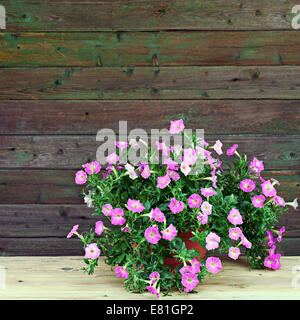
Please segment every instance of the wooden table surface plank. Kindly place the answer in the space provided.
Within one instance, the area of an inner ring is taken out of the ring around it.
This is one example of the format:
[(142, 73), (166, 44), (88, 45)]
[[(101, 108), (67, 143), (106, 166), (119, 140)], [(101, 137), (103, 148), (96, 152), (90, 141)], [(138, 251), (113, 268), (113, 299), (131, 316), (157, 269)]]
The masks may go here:
[[(0, 257), (0, 265), (4, 268), (6, 276), (5, 288), (0, 290), (0, 299), (26, 299), (56, 299), (60, 300), (67, 299), (81, 299), (88, 300), (93, 299), (106, 300), (110, 299), (123, 300), (156, 300), (154, 296), (147, 292), (140, 294), (134, 294), (126, 291), (122, 284), (122, 280), (116, 276), (109, 266), (105, 265), (102, 258), (93, 276), (84, 275), (80, 269), (83, 265), (82, 259), (78, 257), (65, 257)], [(243, 258), (237, 261), (223, 260), (223, 269), (217, 274), (205, 279), (203, 283), (196, 287), (197, 294), (187, 294), (175, 292), (169, 297), (160, 297), (161, 301), (167, 299), (182, 300), (190, 299), (195, 300), (208, 300), (263, 299), (277, 299), (281, 300), (292, 299), (300, 299), (300, 288), (293, 288), (292, 281), (300, 273), (300, 256), (295, 257), (281, 257), (282, 268), (276, 271), (266, 269), (262, 270), (249, 270)]]

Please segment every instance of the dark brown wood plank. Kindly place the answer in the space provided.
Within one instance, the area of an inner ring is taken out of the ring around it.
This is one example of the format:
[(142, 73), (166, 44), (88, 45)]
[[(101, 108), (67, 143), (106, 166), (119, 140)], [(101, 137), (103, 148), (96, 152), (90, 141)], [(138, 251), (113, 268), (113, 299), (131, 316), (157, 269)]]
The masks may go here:
[[(0, 170), (0, 204), (83, 204), (83, 200), (81, 194), (81, 186), (75, 184), (74, 177), (77, 170), (14, 170)], [(297, 197), (299, 198), (300, 182), (300, 171), (289, 171), (283, 170), (281, 171), (268, 171), (264, 173), (264, 178), (274, 178), (280, 181), (281, 184), (278, 188), (278, 193), (288, 200), (292, 200)]]
[(300, 47), (300, 40), (298, 31), (286, 32), (267, 31), (259, 32), (218, 32), (135, 32), (65, 33), (0, 33), (0, 66), (22, 66), (26, 67), (63, 66), (119, 67), (128, 66), (177, 66), (255, 65), (300, 65), (299, 55)]
[[(0, 136), (0, 168), (4, 169), (23, 168), (40, 168), (63, 169), (74, 169), (78, 168), (84, 163), (92, 161), (96, 158), (96, 154), (97, 148), (103, 143), (96, 140), (96, 132), (95, 135), (88, 136), (84, 135), (60, 136)], [(264, 161), (267, 169), (298, 169), (300, 166), (300, 135), (278, 136), (265, 136), (213, 135), (205, 134), (205, 138), (209, 143), (214, 144), (216, 140), (220, 139), (224, 146), (224, 151), (233, 144), (239, 144), (239, 151), (242, 155), (246, 154), (250, 160), (255, 156)], [(232, 160), (222, 156), (227, 161)], [(204, 127), (204, 134), (206, 131), (206, 127)]]
[(291, 67), (283, 66), (281, 67), (161, 67), (109, 68), (46, 68), (26, 69), (10, 68), (0, 69), (0, 99), (88, 99), (113, 100), (136, 99), (230, 99), (300, 99), (300, 85), (298, 80), (300, 76), (300, 67)]
[(284, 100), (280, 101), (274, 100), (256, 100), (194, 101), (190, 100), (170, 101), (152, 101), (142, 100), (140, 101), (0, 101), (0, 111), (2, 122), (0, 128), (0, 134), (95, 134), (100, 128), (111, 128), (117, 133), (119, 129), (119, 120), (127, 120), (128, 131), (138, 127), (144, 129), (148, 132), (155, 128), (168, 128), (171, 120), (183, 118), (188, 129), (204, 128), (206, 134), (247, 134), (251, 133), (260, 134), (300, 134), (300, 100)]
[(109, 221), (103, 216), (92, 216), (94, 210), (86, 207), (83, 205), (0, 205), (0, 237), (3, 238), (26, 237), (65, 237), (74, 225), (78, 224), (80, 227), (80, 232), (89, 230), (94, 227), (95, 222), (100, 220), (104, 222), (107, 227)]
[(258, 30), (265, 29), (276, 30), (280, 29), (287, 30), (291, 29), (290, 23), (292, 15), (291, 10), (295, 3), (283, 0), (271, 0), (267, 1), (254, 0), (250, 1), (222, 0), (209, 1), (197, 0), (175, 0), (163, 1), (153, 0), (149, 1), (143, 0), (130, 1), (126, 0), (106, 0), (102, 1), (92, 0), (83, 1), (79, 0), (52, 1), (32, 0), (20, 0), (18, 1), (2, 1), (7, 11), (7, 28), (11, 31), (30, 30), (43, 30), (47, 31), (54, 30), (83, 30), (87, 31), (102, 30), (163, 30), (167, 29), (178, 30), (182, 29), (197, 30), (244, 30), (253, 29)]

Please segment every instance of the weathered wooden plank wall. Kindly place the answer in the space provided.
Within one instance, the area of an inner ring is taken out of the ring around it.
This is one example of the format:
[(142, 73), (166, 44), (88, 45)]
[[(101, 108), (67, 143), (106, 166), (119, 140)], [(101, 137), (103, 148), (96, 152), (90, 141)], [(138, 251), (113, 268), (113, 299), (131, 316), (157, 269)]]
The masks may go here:
[[(82, 162), (94, 159), (97, 146), (95, 136), (98, 130), (105, 127), (118, 131), (118, 120), (128, 120), (128, 131), (138, 126), (149, 132), (153, 128), (166, 128), (171, 119), (182, 117), (189, 128), (204, 128), (208, 142), (218, 137), (227, 145), (237, 141), (241, 151), (250, 157), (254, 155), (265, 161), (266, 176), (281, 180), (280, 191), (284, 197), (291, 199), (300, 195), (300, 34), (291, 28), (293, 2), (283, 0), (184, 0), (159, 1), (155, 0), (48, 0), (0, 0), (0, 4), (5, 6), (7, 14), (7, 29), (0, 32), (0, 254), (5, 255), (70, 255), (83, 254), (80, 243), (73, 239), (66, 241), (65, 236), (71, 225), (79, 223), (83, 230), (94, 224), (95, 218), (91, 216), (91, 210), (83, 206), (79, 187), (74, 184), (74, 173)], [(300, 255), (300, 214), (291, 211), (279, 222), (287, 226), (287, 234), (281, 246), (283, 254)]]

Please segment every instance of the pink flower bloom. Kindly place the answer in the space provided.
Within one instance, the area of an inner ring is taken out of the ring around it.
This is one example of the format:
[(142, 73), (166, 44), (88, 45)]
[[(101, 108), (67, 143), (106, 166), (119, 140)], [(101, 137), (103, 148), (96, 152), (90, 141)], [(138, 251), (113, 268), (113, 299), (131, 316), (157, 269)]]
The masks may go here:
[(198, 276), (193, 273), (184, 273), (182, 276), (182, 283), (186, 290), (184, 291), (187, 292), (192, 291), (197, 285), (199, 282), (197, 277)]
[(268, 240), (268, 245), (271, 247), (275, 242), (274, 237), (271, 231), (269, 230), (266, 231)]
[(208, 220), (208, 215), (206, 214), (201, 213), (197, 216), (198, 220), (202, 223), (201, 224), (205, 225), (203, 224), (207, 224)]
[(253, 173), (259, 173), (264, 170), (264, 166), (263, 161), (258, 160), (255, 156), (252, 161), (249, 165), (250, 171)]
[(167, 174), (166, 176), (158, 177), (157, 180), (157, 187), (161, 189), (164, 189), (168, 184), (169, 186), (170, 181), (171, 181), (169, 176)]
[(217, 234), (210, 232), (206, 238), (206, 249), (208, 250), (212, 250), (218, 248), (220, 240), (220, 238)]
[(237, 147), (238, 149), (238, 144), (234, 144), (233, 146), (228, 149), (227, 148), (226, 154), (229, 156), (233, 155), (236, 151)]
[(211, 187), (208, 188), (201, 188), (201, 194), (206, 197), (215, 195), (216, 194), (218, 193)]
[(274, 244), (269, 250), (269, 256), (274, 256), (275, 254), (276, 247)]
[(150, 174), (150, 170), (149, 165), (145, 165), (144, 167), (143, 165), (143, 169), (141, 173), (141, 176), (145, 179), (149, 178)]
[(236, 228), (230, 228), (229, 231), (229, 237), (234, 240), (238, 240), (242, 234), (242, 232), (240, 228), (238, 227), (234, 227)]
[(203, 214), (208, 215), (210, 215), (212, 211), (212, 206), (209, 202), (205, 201), (204, 201), (201, 206), (201, 210)]
[(275, 196), (274, 197), (274, 202), (279, 206), (283, 206), (284, 208), (286, 204), (284, 199), (281, 197), (277, 195)]
[(120, 230), (123, 232), (127, 232), (127, 233), (131, 232), (131, 230), (128, 225), (127, 225)]
[(219, 141), (221, 140), (217, 140), (213, 147), (213, 148), (216, 152), (217, 153), (220, 155), (223, 154), (222, 147), (223, 144)]
[(252, 192), (255, 188), (255, 184), (253, 180), (249, 179), (246, 179), (240, 182), (240, 188), (245, 192)]
[(252, 203), (254, 207), (259, 208), (263, 208), (265, 199), (266, 198), (262, 195), (256, 195), (258, 196), (254, 196), (252, 199)]
[(186, 266), (188, 265), (184, 266), (178, 271), (182, 274), (182, 275), (186, 273), (193, 273), (193, 270), (191, 266)]
[(110, 204), (106, 204), (102, 206), (102, 213), (106, 216), (112, 215), (111, 214), (112, 210), (113, 210), (111, 205)]
[(190, 261), (192, 270), (192, 274), (193, 273), (195, 274), (200, 272), (200, 267), (203, 265), (196, 259), (194, 259)]
[(129, 275), (126, 269), (122, 267), (118, 266), (120, 267), (116, 267), (115, 272), (118, 277), (122, 278), (127, 279)]
[(174, 198), (171, 198), (171, 200), (169, 206), (170, 209), (172, 213), (176, 214), (181, 212), (182, 210), (183, 212), (184, 207), (184, 203), (180, 201), (178, 201)]
[(155, 287), (151, 286), (146, 286), (146, 288), (147, 290), (158, 298), (159, 298), (159, 292)]
[(85, 258), (92, 259), (97, 259), (99, 256), (101, 252), (102, 251), (98, 248), (97, 243), (91, 243), (93, 244), (88, 244), (85, 249)]
[(228, 249), (230, 250), (229, 251), (228, 256), (233, 259), (236, 260), (237, 260), (240, 254), (240, 249), (237, 247), (232, 247)]
[(264, 266), (268, 268), (272, 268), (273, 260), (274, 259), (270, 256), (269, 256), (265, 258), (264, 262)]
[(188, 203), (190, 208), (196, 208), (200, 207), (200, 206), (202, 202), (202, 200), (201, 196), (195, 193), (191, 195), (188, 199)]
[(151, 222), (153, 219), (157, 221), (158, 222), (164, 222), (165, 218), (165, 216), (163, 212), (161, 212), (159, 208), (155, 208), (154, 211), (152, 208), (150, 219)]
[(286, 231), (285, 228), (286, 227), (282, 227), (280, 230), (279, 234), (277, 238), (277, 241), (280, 242), (281, 242), (282, 238), (282, 233), (284, 233)]
[(252, 244), (242, 233), (241, 237), (241, 241), (244, 246), (249, 249), (252, 247)]
[(281, 266), (280, 261), (281, 254), (277, 253), (279, 254), (275, 254), (273, 257), (272, 269), (274, 270), (278, 270)]
[(176, 237), (177, 233), (177, 230), (171, 223), (166, 229), (162, 230), (162, 237), (163, 239), (171, 241)]
[(129, 210), (133, 212), (137, 212), (140, 213), (145, 209), (142, 203), (138, 200), (136, 200), (128, 199), (127, 205), (128, 209)]
[(206, 261), (206, 266), (209, 272), (214, 274), (218, 272), (222, 269), (222, 264), (220, 259), (215, 257), (208, 257)]
[(160, 278), (160, 274), (156, 271), (154, 272), (153, 272), (149, 275), (150, 281), (151, 279), (151, 284), (153, 284)]
[(262, 192), (264, 195), (270, 197), (274, 197), (276, 194), (276, 190), (270, 181), (271, 180), (268, 180), (266, 181), (261, 184)]
[(169, 170), (168, 169), (167, 174), (173, 181), (178, 181), (180, 179), (180, 175), (175, 171), (173, 170)]
[(111, 210), (111, 223), (114, 225), (123, 225), (125, 222), (125, 220), (123, 216), (124, 214), (123, 210), (119, 208), (118, 208)]
[(145, 234), (146, 240), (150, 243), (155, 244), (159, 243), (158, 242), (161, 238), (161, 236), (159, 232), (158, 227), (157, 225), (152, 226), (154, 227), (150, 227), (145, 230)]
[(67, 238), (71, 238), (76, 231), (78, 230), (79, 226), (80, 225), (77, 225), (73, 226), (72, 230), (68, 233)]
[(83, 184), (87, 181), (87, 177), (86, 173), (82, 170), (81, 170), (77, 172), (75, 178), (76, 185), (77, 184)]
[(102, 234), (104, 230), (104, 226), (102, 221), (98, 221), (97, 223), (96, 221), (95, 228), (95, 233), (99, 235), (100, 235)]
[(186, 176), (190, 173), (191, 169), (189, 165), (185, 162), (182, 162), (180, 168), (182, 173)]
[(184, 124), (182, 119), (179, 120), (171, 121), (170, 126), (169, 132), (172, 134), (176, 134), (184, 130)]
[(165, 164), (167, 164), (168, 169), (173, 170), (178, 170), (178, 168), (179, 164), (171, 158), (168, 158), (165, 162)]
[(115, 144), (119, 149), (123, 149), (127, 148), (129, 144), (127, 143), (129, 142), (120, 141), (116, 141)]
[(234, 225), (241, 225), (243, 222), (242, 217), (238, 209), (232, 208), (229, 213), (228, 217), (227, 217), (230, 222)]
[(101, 168), (101, 165), (96, 161), (93, 162), (84, 164), (84, 165), (81, 166), (84, 168), (85, 168), (85, 172), (89, 174), (97, 173), (100, 172)]
[(118, 162), (119, 158), (119, 156), (115, 153), (111, 153), (113, 154), (108, 155), (106, 158), (107, 163), (112, 164), (114, 164)]
[(197, 152), (191, 148), (187, 149), (184, 149), (184, 154), (183, 163), (184, 161), (187, 165), (192, 166), (196, 163), (197, 156)]

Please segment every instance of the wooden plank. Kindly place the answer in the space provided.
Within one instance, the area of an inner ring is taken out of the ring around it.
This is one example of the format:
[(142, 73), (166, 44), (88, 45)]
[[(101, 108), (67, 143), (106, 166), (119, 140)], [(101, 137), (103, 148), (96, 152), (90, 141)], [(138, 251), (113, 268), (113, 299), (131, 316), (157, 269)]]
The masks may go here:
[(188, 129), (204, 128), (206, 134), (247, 134), (251, 133), (260, 134), (300, 134), (300, 100), (294, 100), (237, 100), (225, 100), (217, 101), (211, 100), (149, 101), (145, 100), (137, 101), (86, 101), (0, 101), (0, 111), (2, 122), (0, 128), (0, 134), (95, 134), (100, 128), (110, 128), (118, 133), (119, 128), (119, 120), (127, 120), (128, 132), (138, 127), (148, 131), (155, 128), (168, 128), (171, 120), (183, 118)]
[(26, 67), (57, 66), (121, 67), (126, 66), (178, 66), (254, 65), (300, 65), (299, 55), (300, 43), (298, 31), (284, 32), (221, 32), (136, 32), (64, 33), (0, 33), (0, 66), (22, 66)]
[[(39, 238), (58, 237), (65, 238), (73, 225), (80, 224), (79, 232), (87, 231), (94, 227), (94, 223), (100, 220), (104, 222), (105, 226), (109, 227), (108, 220), (102, 215), (92, 216), (94, 210), (86, 207), (85, 205), (30, 205), (0, 205), (0, 238)], [(293, 238), (300, 237), (300, 218), (298, 213), (291, 208), (288, 214), (283, 215), (277, 225), (278, 227), (285, 226), (287, 230), (283, 238)]]
[(280, 67), (170, 67), (100, 68), (46, 68), (26, 69), (10, 68), (0, 69), (0, 99), (91, 99), (106, 99), (110, 100), (139, 99), (234, 99), (300, 99), (300, 86), (298, 80), (300, 73), (300, 67), (292, 67), (282, 66)]
[(207, 0), (173, 0), (165, 1), (153, 0), (149, 1), (143, 0), (133, 1), (121, 0), (117, 1), (105, 0), (100, 1), (94, 0), (83, 1), (77, 0), (51, 1), (33, 0), (29, 1), (22, 0), (18, 1), (4, 1), (7, 13), (7, 29), (11, 31), (39, 31), (66, 30), (70, 31), (79, 30), (89, 31), (100, 30), (203, 30), (260, 30), (264, 29), (277, 30), (291, 30), (291, 10), (295, 3), (283, 0), (271, 0), (267, 1), (254, 0), (250, 1), (220, 0), (211, 1)]
[[(0, 204), (82, 204), (83, 200), (80, 193), (82, 187), (75, 184), (74, 178), (76, 170), (19, 170), (13, 169), (11, 170), (0, 170)], [(300, 171), (283, 171), (266, 171), (264, 175), (265, 179), (272, 177), (280, 181), (281, 184), (278, 189), (279, 194), (288, 200), (292, 200), (299, 196), (300, 178)]]
[[(94, 135), (50, 136), (39, 135), (29, 136), (0, 136), (0, 168), (4, 169), (23, 168), (40, 168), (63, 169), (74, 169), (78, 168), (84, 163), (92, 161), (96, 158), (96, 152), (98, 148), (103, 142), (96, 142), (96, 131)], [(205, 134), (205, 139), (210, 143), (214, 144), (216, 140), (220, 139), (224, 145), (224, 151), (233, 144), (239, 144), (239, 150), (242, 155), (246, 154), (250, 160), (255, 156), (264, 161), (266, 169), (298, 169), (300, 166), (300, 135), (276, 136), (265, 136), (253, 135), (249, 136), (231, 135), (213, 135)], [(225, 155), (220, 158), (229, 161), (233, 160)], [(203, 128), (205, 133), (207, 126)], [(150, 143), (150, 134), (148, 143)]]
[(96, 221), (102, 220), (107, 227), (108, 225), (108, 220), (103, 217), (105, 216), (92, 216), (94, 210), (86, 207), (85, 205), (0, 205), (0, 238), (12, 238), (17, 237), (21, 238), (62, 237), (66, 237), (73, 225), (80, 224), (80, 231), (88, 231), (93, 228)]

